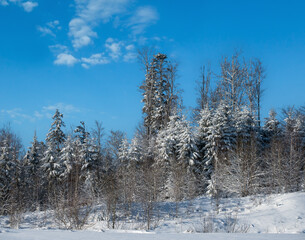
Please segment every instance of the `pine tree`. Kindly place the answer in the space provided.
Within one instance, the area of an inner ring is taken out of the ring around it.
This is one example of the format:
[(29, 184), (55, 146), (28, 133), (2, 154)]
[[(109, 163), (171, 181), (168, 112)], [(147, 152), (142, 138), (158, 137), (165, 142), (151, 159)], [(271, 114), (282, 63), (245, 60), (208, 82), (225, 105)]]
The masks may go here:
[(262, 129), (263, 146), (264, 152), (265, 164), (266, 164), (264, 173), (264, 180), (266, 183), (266, 192), (276, 193), (281, 192), (284, 187), (285, 183), (285, 171), (284, 167), (285, 157), (285, 149), (286, 147), (284, 141), (284, 137), (283, 130), (280, 123), (276, 118), (277, 114), (273, 109), (269, 113), (269, 117), (265, 119), (265, 123)]
[(12, 150), (10, 145), (8, 139), (4, 139), (1, 143), (0, 152), (0, 192), (1, 214), (7, 214), (10, 195), (10, 192), (12, 188), (12, 182), (16, 165), (15, 164), (12, 160), (13, 156), (12, 155)]
[(195, 142), (195, 140), (188, 122), (182, 117), (182, 118), (177, 115), (172, 115), (166, 128), (159, 132), (156, 141), (158, 151), (157, 166), (163, 168), (164, 173), (163, 174), (164, 182), (166, 183), (164, 197), (172, 198), (177, 201), (195, 194), (194, 188), (195, 188), (194, 170), (197, 148)]
[(204, 159), (205, 175), (206, 175), (208, 184), (207, 189), (207, 194), (210, 195), (215, 196), (219, 194), (219, 183), (217, 171), (225, 164), (228, 164), (230, 155), (235, 147), (236, 139), (236, 131), (234, 125), (234, 120), (230, 108), (223, 102), (221, 102), (216, 110), (211, 112), (207, 109), (202, 112), (201, 117), (199, 128), (201, 141), (204, 145), (200, 152), (204, 152)]
[(93, 172), (97, 164), (98, 151), (97, 147), (93, 144), (91, 139), (90, 138), (90, 133), (86, 131), (86, 127), (84, 121), (80, 121), (81, 125), (77, 126), (74, 132), (77, 134), (77, 138), (76, 143), (77, 146), (80, 150), (80, 155), (79, 157), (81, 161), (81, 171), (82, 177), (86, 180), (87, 186), (88, 187), (92, 188), (94, 179)]
[(143, 99), (144, 105), (142, 110), (145, 116), (144, 121), (145, 126), (147, 130), (147, 135), (150, 137), (157, 134), (157, 132), (165, 127), (173, 110), (176, 108), (177, 102), (177, 95), (176, 95), (174, 83), (176, 67), (170, 64), (167, 59), (167, 55), (159, 53), (153, 57), (152, 61), (147, 71), (144, 82), (140, 88), (143, 92)]
[(219, 176), (222, 188), (226, 194), (236, 193), (241, 196), (246, 196), (250, 194), (254, 194), (257, 189), (260, 173), (259, 163), (260, 161), (258, 147), (258, 136), (257, 125), (254, 117), (250, 111), (246, 108), (240, 109), (242, 110), (237, 109), (234, 114), (234, 123), (236, 131), (236, 145), (233, 152), (231, 153), (231, 157), (230, 161), (223, 166), (220, 170)]
[(60, 158), (60, 153), (66, 139), (65, 135), (61, 128), (66, 126), (62, 120), (63, 116), (57, 109), (55, 113), (52, 118), (54, 120), (49, 131), (47, 135), (46, 142), (47, 148), (44, 154), (43, 163), (42, 168), (46, 175), (46, 178), (48, 182), (48, 195), (51, 202), (55, 195), (56, 186), (60, 180), (60, 176), (62, 173), (63, 169), (61, 165)]
[(21, 171), (21, 165), (19, 159), (19, 146), (18, 140), (15, 135), (8, 131), (0, 143), (0, 213), (5, 215), (9, 215), (10, 226), (17, 229), (21, 218), (21, 212), (23, 211), (24, 203), (22, 200), (22, 194)]
[(133, 172), (131, 172), (130, 163), (130, 156), (129, 151), (130, 145), (126, 137), (122, 140), (122, 142), (119, 148), (119, 166), (117, 170), (118, 177), (118, 181), (120, 186), (119, 188), (122, 190), (121, 195), (121, 199), (124, 204), (125, 204), (127, 212), (128, 210), (129, 212), (131, 205), (132, 199), (134, 191), (134, 187), (131, 183), (132, 174), (136, 174)]
[(285, 191), (296, 191), (300, 190), (301, 186), (300, 187), (301, 178), (302, 158), (303, 158), (301, 149), (299, 144), (300, 137), (302, 134), (302, 121), (297, 111), (293, 108), (289, 108), (283, 113), (287, 116), (284, 120), (284, 141), (286, 145), (285, 151), (286, 157), (286, 161), (284, 162), (285, 176)]
[(120, 145), (118, 154), (119, 158), (120, 165), (126, 167), (128, 166), (129, 162), (129, 144), (127, 138), (125, 137), (122, 141), (122, 143)]
[(51, 143), (58, 154), (60, 152), (63, 145), (65, 141), (66, 137), (64, 133), (61, 128), (66, 126), (62, 119), (63, 117), (63, 113), (62, 115), (58, 110), (58, 108), (52, 118), (54, 120), (49, 131), (47, 135), (46, 141), (47, 143)]
[(265, 123), (263, 127), (263, 140), (266, 145), (270, 144), (273, 138), (275, 137), (279, 137), (281, 133), (280, 124), (280, 123), (276, 118), (277, 113), (273, 110), (272, 109), (269, 113), (269, 117), (265, 119)]
[(284, 113), (286, 116), (283, 123), (284, 127), (284, 140), (286, 148), (285, 147), (286, 153), (286, 161), (284, 162), (285, 170), (285, 187), (286, 191), (297, 191), (301, 189), (301, 183), (303, 176), (302, 170), (304, 167), (304, 135), (305, 117), (298, 111), (293, 108), (288, 108)]
[(196, 160), (197, 166), (196, 165), (197, 173), (197, 178), (199, 179), (200, 185), (200, 192), (203, 193), (206, 191), (207, 186), (208, 186), (211, 179), (211, 176), (214, 170), (213, 164), (212, 161), (212, 156), (207, 155), (207, 149), (209, 132), (209, 128), (212, 124), (212, 120), (213, 112), (207, 107), (205, 107), (200, 113), (199, 118), (197, 131), (196, 129), (196, 143), (198, 151), (197, 162)]
[(43, 142), (39, 142), (37, 139), (36, 132), (35, 132), (32, 143), (23, 159), (24, 159), (24, 164), (26, 180), (26, 183), (29, 190), (30, 195), (28, 201), (32, 201), (34, 209), (39, 207), (39, 202), (42, 196), (41, 197), (42, 191), (42, 186), (43, 182), (41, 177), (42, 175), (41, 169), (43, 156), (45, 150), (45, 146)]
[(75, 143), (72, 138), (71, 136), (68, 136), (61, 151), (60, 157), (60, 161), (63, 167), (63, 170), (60, 176), (60, 178), (64, 179), (68, 179), (70, 174), (75, 168), (75, 158), (77, 153), (75, 151)]

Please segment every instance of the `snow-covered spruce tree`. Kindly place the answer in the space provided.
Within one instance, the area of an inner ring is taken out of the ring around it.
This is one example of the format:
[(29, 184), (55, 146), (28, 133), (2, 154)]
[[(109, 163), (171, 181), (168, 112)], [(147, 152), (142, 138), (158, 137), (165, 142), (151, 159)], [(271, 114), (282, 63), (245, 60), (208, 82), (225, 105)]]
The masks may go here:
[(42, 168), (46, 176), (48, 184), (48, 197), (50, 202), (56, 194), (56, 186), (60, 180), (60, 176), (62, 173), (62, 167), (60, 163), (60, 153), (66, 139), (66, 137), (62, 129), (65, 125), (62, 119), (63, 115), (57, 109), (52, 119), (54, 120), (48, 133), (46, 138), (46, 142), (47, 148), (44, 154), (43, 163)]
[(159, 189), (163, 189), (163, 197), (178, 201), (179, 201), (185, 198), (191, 198), (195, 196), (195, 182), (194, 169), (197, 149), (191, 129), (188, 122), (184, 118), (177, 115), (172, 115), (168, 123), (167, 127), (159, 132), (156, 141), (156, 148), (158, 152), (157, 162), (155, 167), (163, 169), (162, 180), (164, 185)]
[(265, 123), (262, 129), (262, 133), (263, 147), (264, 152), (263, 154), (265, 166), (264, 176), (266, 191), (270, 193), (277, 193), (282, 191), (284, 184), (284, 172), (283, 165), (285, 157), (285, 149), (286, 147), (283, 141), (283, 133), (279, 122), (276, 117), (276, 113), (273, 109), (269, 113), (269, 117), (265, 119)]
[(136, 133), (134, 137), (131, 141), (131, 142), (128, 153), (129, 157), (128, 169), (130, 177), (129, 179), (131, 191), (133, 195), (132, 199), (135, 200), (137, 194), (138, 196), (138, 188), (139, 184), (141, 184), (138, 178), (137, 178), (139, 171), (140, 166), (143, 164), (143, 153), (144, 149), (141, 140), (141, 136), (140, 136)]
[(275, 137), (279, 137), (281, 133), (280, 124), (280, 122), (276, 119), (277, 114), (275, 110), (270, 110), (269, 115), (269, 117), (265, 118), (265, 123), (262, 129), (262, 135), (263, 141), (265, 146), (263, 147), (268, 147), (269, 144), (271, 144), (273, 138)]
[(206, 106), (200, 113), (199, 117), (198, 126), (195, 137), (198, 151), (197, 161), (195, 162), (196, 166), (198, 183), (199, 187), (198, 191), (201, 193), (205, 193), (207, 191), (207, 187), (212, 184), (211, 183), (212, 174), (214, 170), (213, 161), (213, 155), (207, 155), (208, 150), (207, 145), (208, 147), (208, 139), (210, 132), (210, 126), (212, 126), (212, 121), (213, 111)]
[(294, 130), (296, 137), (296, 144), (298, 151), (299, 161), (298, 166), (299, 164), (299, 180), (300, 180), (297, 186), (297, 189), (300, 190), (300, 189), (305, 190), (305, 107), (302, 108), (304, 109), (300, 108), (298, 111), (298, 113)]
[(230, 157), (230, 161), (223, 166), (223, 167), (219, 169), (220, 173), (219, 178), (221, 182), (221, 186), (224, 192), (228, 194), (236, 194), (240, 196), (245, 196), (256, 193), (259, 186), (259, 180), (261, 175), (260, 166), (259, 164), (260, 160), (258, 152), (258, 136), (256, 128), (256, 123), (254, 118), (251, 113), (247, 108), (243, 108), (243, 109), (235, 111), (234, 116), (234, 122), (237, 135), (236, 138), (236, 145), (234, 151)]
[(285, 176), (285, 191), (297, 191), (301, 189), (302, 176), (303, 174), (302, 170), (304, 167), (304, 132), (305, 120), (304, 116), (297, 111), (292, 108), (288, 108), (284, 113), (285, 117), (283, 125), (284, 125), (284, 140), (286, 148), (285, 147), (286, 161), (284, 162)]
[(143, 99), (144, 105), (142, 110), (145, 116), (144, 119), (144, 123), (147, 130), (147, 135), (149, 136), (156, 135), (159, 130), (165, 127), (168, 121), (172, 111), (177, 103), (177, 98), (174, 84), (176, 67), (169, 63), (165, 54), (158, 53), (158, 54), (154, 56), (146, 74), (145, 80), (140, 88), (143, 92)]
[(178, 121), (180, 131), (179, 132), (177, 147), (178, 147), (179, 158), (178, 160), (186, 165), (186, 171), (184, 193), (185, 198), (190, 199), (196, 197), (199, 192), (197, 191), (198, 183), (196, 179), (197, 174), (200, 169), (196, 168), (199, 166), (198, 157), (199, 156), (195, 138), (194, 134), (189, 122), (185, 120), (184, 115), (181, 120), (182, 121)]
[(118, 157), (119, 155), (119, 166), (117, 171), (119, 182), (119, 187), (121, 190), (121, 195), (120, 197), (122, 201), (125, 205), (127, 209), (127, 211), (130, 205), (129, 204), (132, 200), (132, 194), (130, 194), (129, 181), (129, 177), (130, 177), (128, 169), (130, 159), (129, 154), (129, 144), (127, 138), (125, 137), (122, 142), (119, 148)]
[(93, 203), (92, 198), (91, 185), (86, 183), (87, 176), (83, 176), (84, 172), (86, 175), (87, 168), (82, 172), (82, 166), (84, 165), (83, 156), (83, 147), (80, 143), (83, 136), (78, 136), (74, 139), (70, 136), (68, 136), (61, 151), (60, 157), (62, 169), (60, 177), (61, 183), (57, 188), (56, 205), (54, 210), (56, 220), (63, 225), (63, 227), (70, 229), (82, 229), (87, 222), (90, 211), (91, 213)]
[(104, 165), (105, 171), (114, 172), (119, 163), (119, 157), (118, 152), (119, 154), (119, 149), (121, 145), (125, 135), (125, 133), (121, 131), (117, 130), (118, 131), (110, 131), (110, 135), (108, 137), (106, 141), (105, 152), (105, 163)]
[(98, 202), (102, 200), (103, 193), (102, 191), (102, 187), (104, 183), (103, 179), (104, 171), (104, 167), (105, 151), (103, 142), (104, 132), (104, 128), (102, 122), (96, 121), (95, 122), (95, 126), (91, 131), (91, 136), (92, 144), (96, 150), (95, 157), (96, 155), (96, 163), (92, 173), (94, 177), (93, 186), (95, 195)]
[(42, 173), (41, 169), (43, 156), (44, 155), (45, 147), (44, 143), (37, 140), (36, 131), (35, 133), (31, 145), (25, 155), (23, 159), (24, 162), (25, 178), (28, 191), (27, 202), (29, 205), (30, 209), (34, 210), (38, 208), (38, 209), (43, 196), (43, 184)]
[(24, 188), (22, 176), (20, 157), (21, 144), (21, 140), (8, 128), (0, 129), (0, 214), (9, 215), (10, 226), (14, 228), (18, 228), (19, 223), (21, 219), (21, 214), (23, 210), (24, 204), (24, 198), (23, 200), (24, 192)]
[(90, 167), (92, 168), (94, 164), (94, 158), (92, 158), (91, 149), (90, 139), (89, 137), (90, 133), (86, 131), (86, 127), (84, 122), (82, 121), (81, 121), (79, 127), (78, 125), (74, 131), (77, 135), (76, 140), (77, 144), (80, 149), (80, 153), (81, 165), (82, 163), (81, 169), (82, 173), (85, 178), (89, 177), (87, 174)]
[(85, 182), (87, 188), (93, 193), (94, 170), (96, 167), (97, 163), (98, 151), (97, 146), (93, 144), (93, 142), (90, 138), (90, 133), (86, 131), (86, 127), (84, 121), (80, 121), (81, 125), (77, 126), (74, 132), (77, 134), (76, 141), (76, 147), (79, 148), (80, 153), (79, 157), (81, 165), (81, 176)]
[(213, 196), (217, 197), (221, 193), (218, 169), (230, 163), (230, 157), (235, 147), (236, 139), (236, 133), (234, 121), (231, 110), (225, 102), (221, 102), (218, 107), (214, 112), (211, 120), (211, 124), (207, 126), (206, 133), (206, 140), (204, 162), (208, 162), (207, 166), (212, 164), (213, 168), (212, 172), (211, 179), (208, 179), (207, 194)]
[(67, 136), (66, 140), (63, 147), (61, 151), (60, 157), (60, 161), (62, 165), (62, 171), (60, 177), (62, 179), (65, 181), (70, 181), (68, 180), (71, 179), (70, 173), (71, 174), (74, 169), (75, 171), (76, 160), (76, 156), (78, 156), (76, 150), (76, 144), (74, 140), (71, 136)]
[(12, 161), (12, 150), (10, 145), (8, 139), (4, 139), (1, 143), (0, 152), (0, 192), (1, 214), (7, 214), (9, 205), (10, 192), (12, 188), (12, 180), (15, 174), (14, 170), (15, 172), (16, 163)]

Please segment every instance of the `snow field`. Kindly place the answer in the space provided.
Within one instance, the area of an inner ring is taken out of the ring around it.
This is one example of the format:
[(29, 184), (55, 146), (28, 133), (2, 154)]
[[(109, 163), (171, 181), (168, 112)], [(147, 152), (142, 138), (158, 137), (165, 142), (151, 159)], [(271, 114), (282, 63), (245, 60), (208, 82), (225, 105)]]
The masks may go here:
[(28, 213), (24, 214), (19, 230), (10, 229), (8, 223), (8, 217), (0, 217), (0, 240), (34, 240), (65, 239), (69, 240), (88, 239), (92, 240), (99, 239), (127, 239), (125, 240), (134, 239), (164, 239), (168, 240), (191, 239), (211, 239), (215, 240), (228, 239), (258, 239), (262, 240), (267, 239), (275, 239), (279, 240), (284, 239), (305, 239), (305, 192), (298, 192), (293, 193), (280, 194), (265, 196), (253, 196), (242, 198), (236, 198), (220, 199), (218, 208), (212, 200), (203, 196), (190, 201), (185, 201), (178, 203), (178, 210), (176, 213), (176, 203), (168, 202), (159, 203), (158, 208), (158, 219), (154, 223), (155, 229), (150, 231), (145, 231), (145, 223), (137, 221), (136, 217), (132, 218), (127, 222), (119, 221), (114, 230), (108, 228), (107, 221), (98, 219), (102, 206), (97, 207), (84, 231), (80, 231), (60, 230), (60, 226), (56, 224), (52, 216), (52, 211)]
[(83, 240), (87, 239), (94, 240), (106, 239), (109, 240), (187, 240), (233, 240), (304, 240), (304, 235), (296, 234), (224, 234), (220, 233), (192, 234), (175, 234), (167, 233), (151, 234), (120, 232), (105, 232), (83, 231), (75, 231), (53, 230), (8, 230), (10, 231), (2, 232), (0, 235), (1, 240)]

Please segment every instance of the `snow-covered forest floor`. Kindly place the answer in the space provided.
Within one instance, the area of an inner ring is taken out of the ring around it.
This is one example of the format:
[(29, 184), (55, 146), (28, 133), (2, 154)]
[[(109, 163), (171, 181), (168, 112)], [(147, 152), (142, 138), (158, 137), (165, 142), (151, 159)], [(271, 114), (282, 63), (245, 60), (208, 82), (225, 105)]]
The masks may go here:
[[(111, 225), (105, 217), (102, 205), (96, 206), (92, 212), (85, 231), (74, 231), (60, 230), (64, 227), (61, 223), (57, 222), (52, 211), (28, 213), (23, 214), (18, 230), (9, 228), (9, 221), (7, 217), (0, 217), (0, 239), (77, 239), (90, 238), (91, 240), (100, 239), (100, 234), (104, 234), (106, 239), (123, 239), (185, 239), (184, 234), (189, 234), (187, 239), (198, 239), (202, 237), (201, 233), (208, 233), (205, 239), (229, 239), (226, 233), (247, 233), (247, 239), (257, 239), (256, 233), (261, 233), (259, 239), (304, 239), (305, 235), (305, 192), (297, 192), (293, 193), (280, 194), (265, 196), (251, 196), (243, 198), (233, 198), (221, 199), (217, 202), (205, 197), (200, 197), (190, 201), (186, 201), (178, 203), (167, 202), (159, 203), (154, 210), (154, 215), (151, 225), (154, 230), (146, 231), (146, 224), (137, 210), (137, 215), (131, 214), (129, 220), (120, 221), (119, 212), (118, 219), (115, 224), (115, 229), (111, 229)], [(229, 236), (233, 239), (244, 239), (245, 235), (234, 234)], [(270, 233), (286, 233), (282, 236), (278, 235), (270, 235)], [(134, 211), (139, 206), (133, 205)], [(290, 236), (285, 234), (295, 234)]]

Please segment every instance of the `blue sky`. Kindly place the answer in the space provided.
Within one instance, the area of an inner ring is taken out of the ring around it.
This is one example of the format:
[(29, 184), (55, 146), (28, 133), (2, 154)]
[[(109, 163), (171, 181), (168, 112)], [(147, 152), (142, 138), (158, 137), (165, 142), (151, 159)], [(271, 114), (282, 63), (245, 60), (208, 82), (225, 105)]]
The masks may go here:
[(192, 0), (188, 1), (140, 0), (74, 0), (69, 1), (45, 0), (0, 0), (0, 125), (10, 122), (12, 127), (23, 139), (24, 145), (28, 146), (36, 129), (39, 139), (43, 141), (51, 123), (51, 117), (57, 107), (63, 112), (68, 130), (82, 121), (86, 122), (89, 128), (93, 126), (95, 120), (102, 121), (106, 130), (122, 130), (127, 132), (130, 138), (141, 117), (141, 95), (138, 88), (144, 77), (136, 58), (137, 49), (145, 46), (155, 46), (158, 51), (166, 53), (179, 63), (179, 75), (178, 82), (184, 91), (183, 96), (186, 108), (195, 106), (195, 82), (199, 79), (201, 66), (210, 62), (213, 69), (217, 66), (223, 55), (232, 55), (236, 49), (243, 51), (245, 58), (256, 57), (260, 58), (266, 69), (267, 76), (263, 85), (265, 90), (262, 102), (264, 118), (271, 108), (279, 109), (288, 105), (300, 106), (305, 104), (304, 92), (305, 88), (305, 3), (300, 1), (216, 1)]

